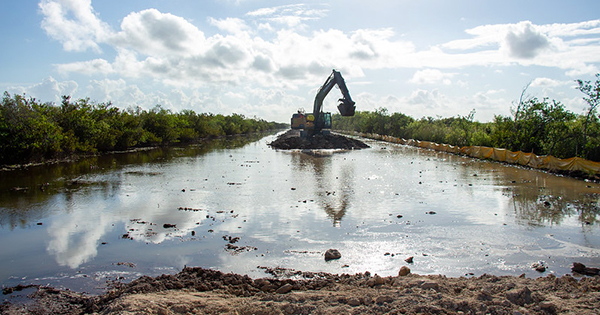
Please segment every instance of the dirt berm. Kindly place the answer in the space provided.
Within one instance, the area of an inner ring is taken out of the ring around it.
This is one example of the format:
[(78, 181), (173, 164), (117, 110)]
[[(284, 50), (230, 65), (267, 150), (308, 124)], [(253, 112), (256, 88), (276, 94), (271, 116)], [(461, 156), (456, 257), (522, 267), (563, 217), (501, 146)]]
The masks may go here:
[(92, 296), (44, 287), (38, 287), (33, 302), (0, 306), (0, 313), (5, 314), (217, 314), (551, 314), (597, 314), (600, 309), (600, 276), (577, 279), (570, 275), (559, 277), (552, 275), (535, 279), (523, 277), (483, 275), (479, 277), (448, 278), (444, 276), (425, 276), (410, 274), (391, 277), (380, 277), (367, 272), (353, 275), (287, 271), (286, 277), (280, 278), (277, 273), (281, 269), (271, 270), (274, 278), (252, 279), (246, 276), (199, 268), (186, 268), (176, 275), (164, 275), (154, 278), (145, 276), (128, 284), (120, 284), (112, 290), (101, 296)]
[(329, 134), (323, 135), (319, 134), (309, 138), (300, 137), (300, 132), (297, 130), (290, 130), (281, 135), (275, 140), (268, 145), (276, 149), (288, 150), (295, 149), (340, 149), (349, 150), (369, 148), (369, 146), (362, 141), (336, 134)]

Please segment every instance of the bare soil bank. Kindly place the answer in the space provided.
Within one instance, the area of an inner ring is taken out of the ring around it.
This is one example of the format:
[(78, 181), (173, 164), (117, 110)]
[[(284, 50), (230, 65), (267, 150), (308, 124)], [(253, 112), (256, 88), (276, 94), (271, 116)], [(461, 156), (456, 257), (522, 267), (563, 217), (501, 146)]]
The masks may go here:
[(268, 145), (276, 149), (288, 150), (293, 149), (340, 149), (349, 150), (369, 148), (368, 145), (361, 141), (336, 134), (316, 135), (310, 138), (304, 138), (300, 137), (300, 132), (297, 130), (289, 130), (289, 131), (281, 135), (275, 140)]
[(380, 277), (367, 272), (355, 275), (302, 272), (283, 272), (285, 277), (293, 276), (296, 280), (279, 278), (281, 269), (266, 271), (275, 274), (275, 278), (252, 279), (246, 276), (198, 268), (187, 268), (175, 275), (163, 275), (155, 278), (143, 277), (128, 284), (119, 284), (112, 290), (101, 296), (92, 296), (40, 286), (33, 295), (33, 301), (25, 304), (0, 306), (1, 314), (238, 314), (572, 314), (597, 314), (600, 307), (600, 276), (577, 279), (570, 275), (559, 277), (551, 275), (536, 279), (521, 277), (485, 275), (471, 278), (448, 278), (444, 276), (424, 276), (411, 274), (393, 277)]

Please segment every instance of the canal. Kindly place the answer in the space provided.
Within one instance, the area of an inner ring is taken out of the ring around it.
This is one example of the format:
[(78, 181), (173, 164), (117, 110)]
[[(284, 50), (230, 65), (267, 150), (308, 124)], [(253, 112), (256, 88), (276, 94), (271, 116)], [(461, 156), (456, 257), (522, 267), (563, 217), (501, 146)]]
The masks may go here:
[[(400, 267), (406, 265), (415, 273), (454, 276), (478, 276), (482, 274), (539, 276), (568, 274), (574, 261), (597, 267), (600, 263), (600, 231), (598, 222), (600, 185), (538, 171), (405, 146), (363, 139), (372, 148), (345, 152), (323, 151), (316, 154), (273, 150), (268, 145), (277, 135), (263, 135), (212, 140), (192, 146), (163, 148), (88, 158), (73, 162), (0, 172), (0, 282), (4, 288), (20, 284), (44, 284), (90, 293), (101, 293), (110, 281), (130, 281), (143, 275), (153, 276), (180, 271), (185, 266), (198, 266), (260, 277), (267, 276), (264, 269), (279, 267), (305, 271), (344, 273), (370, 272), (381, 276), (396, 275)], [(322, 256), (328, 248), (338, 249), (343, 256), (339, 259), (326, 262)], [(537, 262), (548, 269), (542, 274), (531, 267)], [(404, 261), (413, 256), (412, 263)]]

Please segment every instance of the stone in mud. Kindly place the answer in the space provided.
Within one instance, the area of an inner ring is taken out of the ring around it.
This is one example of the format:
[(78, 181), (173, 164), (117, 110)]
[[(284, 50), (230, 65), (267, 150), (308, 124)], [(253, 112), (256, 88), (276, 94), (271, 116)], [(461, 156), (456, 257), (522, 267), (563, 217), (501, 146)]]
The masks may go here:
[(328, 261), (337, 259), (341, 258), (341, 253), (336, 249), (328, 249), (325, 254), (325, 261)]
[(280, 294), (284, 294), (288, 293), (293, 289), (293, 285), (292, 285), (288, 283), (282, 286), (276, 290), (276, 293)]
[(407, 276), (411, 272), (410, 268), (406, 266), (402, 266), (399, 271), (398, 276)]
[(433, 289), (437, 291), (439, 288), (439, 286), (437, 282), (431, 281), (427, 281), (421, 284), (421, 286), (422, 289)]
[(538, 272), (542, 273), (546, 271), (547, 268), (543, 262), (537, 262), (532, 265), (532, 268)]
[(583, 264), (575, 262), (572, 268), (572, 272), (584, 275), (593, 276), (598, 275), (600, 274), (600, 270), (599, 268), (595, 268), (587, 267)]
[(528, 287), (525, 287), (519, 290), (515, 289), (508, 292), (505, 295), (507, 299), (508, 300), (514, 304), (521, 306), (524, 306), (525, 304), (529, 304), (533, 302), (533, 300), (531, 296), (532, 293)]
[(393, 297), (392, 297), (388, 295), (380, 295), (382, 296), (378, 296), (375, 301), (376, 304), (381, 305), (387, 303), (391, 303), (394, 301)]
[(361, 303), (359, 299), (353, 297), (348, 299), (347, 304), (354, 307), (361, 305)]

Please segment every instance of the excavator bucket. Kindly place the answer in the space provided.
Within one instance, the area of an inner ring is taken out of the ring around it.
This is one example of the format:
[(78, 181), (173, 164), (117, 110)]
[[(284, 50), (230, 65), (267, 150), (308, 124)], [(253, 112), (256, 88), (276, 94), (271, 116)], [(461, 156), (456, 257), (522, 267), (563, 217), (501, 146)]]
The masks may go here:
[(354, 116), (355, 112), (355, 102), (352, 102), (344, 99), (340, 99), (341, 103), (338, 105), (338, 109), (341, 115), (344, 116)]

